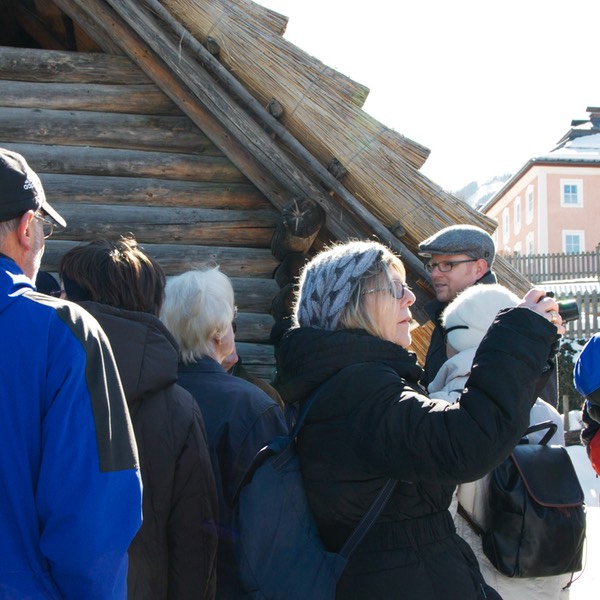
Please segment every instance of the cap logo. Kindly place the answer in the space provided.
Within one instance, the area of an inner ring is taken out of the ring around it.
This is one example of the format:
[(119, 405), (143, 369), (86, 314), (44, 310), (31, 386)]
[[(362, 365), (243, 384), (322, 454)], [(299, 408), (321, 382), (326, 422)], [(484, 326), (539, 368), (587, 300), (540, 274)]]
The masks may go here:
[(26, 180), (23, 187), (24, 190), (28, 190), (35, 189), (35, 183), (30, 179), (26, 179)]

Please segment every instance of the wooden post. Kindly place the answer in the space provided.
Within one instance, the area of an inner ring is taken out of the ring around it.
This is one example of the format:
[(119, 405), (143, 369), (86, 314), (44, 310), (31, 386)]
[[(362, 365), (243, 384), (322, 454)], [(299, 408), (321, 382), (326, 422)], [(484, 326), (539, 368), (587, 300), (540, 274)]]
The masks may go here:
[(291, 283), (296, 283), (302, 269), (309, 259), (309, 254), (297, 252), (293, 252), (286, 255), (275, 271), (274, 278), (278, 286), (282, 288)]
[(283, 208), (281, 218), (276, 227), (271, 244), (271, 249), (275, 257), (281, 260), (291, 252), (305, 253), (309, 250), (325, 221), (325, 214), (322, 208), (315, 202), (308, 198), (294, 198)]
[(273, 300), (271, 307), (271, 314), (276, 322), (282, 321), (291, 315), (293, 310), (293, 305), (295, 297), (295, 285), (291, 283), (280, 290)]

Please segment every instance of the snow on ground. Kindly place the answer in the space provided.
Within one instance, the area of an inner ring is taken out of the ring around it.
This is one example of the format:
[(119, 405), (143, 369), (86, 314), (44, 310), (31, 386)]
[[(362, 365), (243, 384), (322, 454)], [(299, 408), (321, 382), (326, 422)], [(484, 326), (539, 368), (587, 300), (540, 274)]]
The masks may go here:
[(587, 546), (584, 558), (585, 567), (579, 578), (572, 584), (569, 600), (587, 600), (600, 597), (600, 479), (596, 475), (589, 461), (584, 447), (576, 445), (567, 448), (576, 470), (582, 487), (584, 491), (587, 507)]

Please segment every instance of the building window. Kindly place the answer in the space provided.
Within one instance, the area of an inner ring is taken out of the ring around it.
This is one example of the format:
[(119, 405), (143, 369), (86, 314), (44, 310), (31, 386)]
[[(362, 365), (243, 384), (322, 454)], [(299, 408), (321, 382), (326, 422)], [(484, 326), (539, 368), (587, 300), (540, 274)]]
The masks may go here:
[(582, 180), (561, 180), (561, 207), (583, 207), (583, 197)]
[(510, 236), (510, 218), (509, 209), (505, 208), (503, 212), (503, 242), (506, 243)]
[(529, 185), (526, 191), (526, 223), (529, 224), (533, 221), (534, 209), (534, 195), (533, 186)]
[(514, 230), (515, 234), (519, 233), (521, 226), (521, 199), (519, 195), (514, 202)]
[(533, 232), (529, 232), (526, 237), (526, 254), (528, 255), (532, 255), (535, 253), (534, 242), (534, 234)]
[(584, 251), (584, 231), (563, 231), (563, 251), (566, 253), (579, 253)]

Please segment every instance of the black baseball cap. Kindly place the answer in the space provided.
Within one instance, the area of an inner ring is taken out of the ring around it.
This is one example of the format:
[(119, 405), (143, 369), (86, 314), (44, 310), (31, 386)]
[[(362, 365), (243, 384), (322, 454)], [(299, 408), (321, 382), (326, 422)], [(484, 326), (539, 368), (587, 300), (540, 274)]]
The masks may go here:
[(17, 153), (4, 148), (0, 148), (0, 223), (19, 217), (29, 210), (37, 211), (41, 209), (59, 226), (66, 227), (66, 223), (63, 217), (54, 209), (48, 203), (40, 180), (36, 173), (31, 169), (23, 156)]

